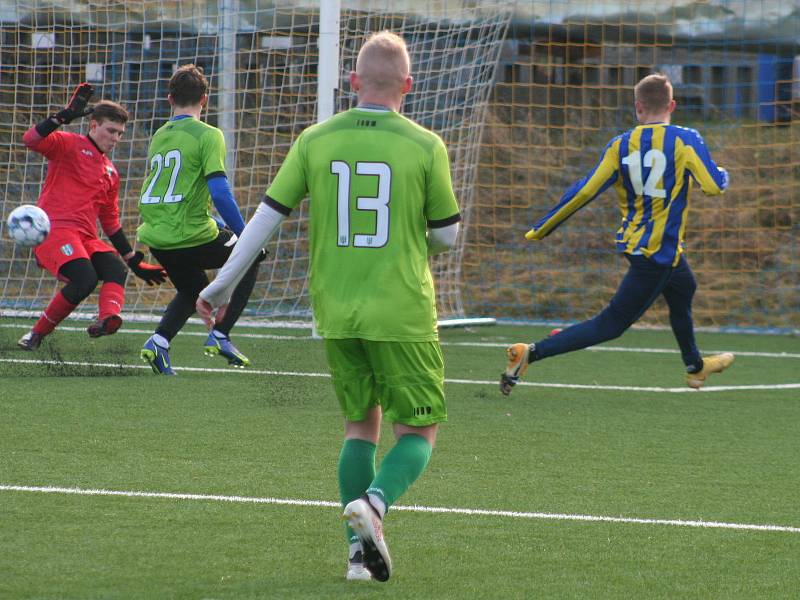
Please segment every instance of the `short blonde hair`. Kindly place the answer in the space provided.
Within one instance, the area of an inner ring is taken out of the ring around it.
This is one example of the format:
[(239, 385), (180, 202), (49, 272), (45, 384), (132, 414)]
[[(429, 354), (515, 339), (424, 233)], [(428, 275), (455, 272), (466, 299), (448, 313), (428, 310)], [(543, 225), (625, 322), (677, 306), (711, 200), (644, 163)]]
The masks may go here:
[(658, 113), (667, 110), (673, 98), (673, 91), (671, 83), (666, 75), (656, 73), (645, 77), (637, 83), (634, 89), (634, 95), (635, 101), (639, 102), (644, 110), (649, 113)]
[(370, 36), (364, 44), (359, 52), (356, 64), (356, 72), (363, 85), (373, 89), (382, 90), (391, 90), (401, 87), (410, 74), (410, 59), (405, 41), (400, 36), (388, 31), (381, 31)]

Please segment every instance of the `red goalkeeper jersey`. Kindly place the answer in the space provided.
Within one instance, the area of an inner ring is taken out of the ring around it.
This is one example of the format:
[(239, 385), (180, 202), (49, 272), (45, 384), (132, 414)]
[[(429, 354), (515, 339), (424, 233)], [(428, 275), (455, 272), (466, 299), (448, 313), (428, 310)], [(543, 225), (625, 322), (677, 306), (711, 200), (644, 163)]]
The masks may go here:
[(26, 133), (23, 139), (28, 148), (48, 158), (47, 175), (37, 203), (47, 214), (53, 228), (76, 230), (89, 237), (97, 237), (97, 221), (99, 218), (103, 231), (108, 235), (114, 234), (120, 229), (118, 197), (120, 180), (118, 172), (107, 156), (103, 154), (88, 136), (67, 132), (55, 131), (43, 139), (33, 126)]

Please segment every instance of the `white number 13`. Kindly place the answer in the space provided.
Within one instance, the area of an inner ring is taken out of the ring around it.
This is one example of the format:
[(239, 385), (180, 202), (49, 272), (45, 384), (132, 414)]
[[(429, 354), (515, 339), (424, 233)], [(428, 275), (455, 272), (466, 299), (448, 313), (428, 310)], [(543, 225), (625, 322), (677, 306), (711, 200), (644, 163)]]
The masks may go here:
[[(666, 169), (667, 160), (665, 155), (661, 150), (651, 149), (644, 156), (643, 162), (640, 151), (633, 152), (622, 159), (622, 163), (628, 166), (630, 181), (636, 195), (646, 195), (655, 198), (666, 198), (666, 190), (657, 186), (663, 175)], [(643, 184), (642, 177), (642, 164), (650, 170), (647, 180)]]
[[(375, 212), (375, 234), (354, 234), (352, 243), (353, 247), (372, 248), (377, 248), (385, 246), (388, 240), (390, 215), (389, 208), (391, 184), (391, 170), (388, 164), (376, 162), (356, 162), (355, 175), (378, 177), (378, 192), (376, 197), (361, 196), (356, 199), (356, 210)], [(338, 176), (337, 205), (338, 228), (337, 245), (345, 247), (350, 245), (350, 207), (351, 173), (349, 163), (342, 161), (331, 161), (331, 173)]]

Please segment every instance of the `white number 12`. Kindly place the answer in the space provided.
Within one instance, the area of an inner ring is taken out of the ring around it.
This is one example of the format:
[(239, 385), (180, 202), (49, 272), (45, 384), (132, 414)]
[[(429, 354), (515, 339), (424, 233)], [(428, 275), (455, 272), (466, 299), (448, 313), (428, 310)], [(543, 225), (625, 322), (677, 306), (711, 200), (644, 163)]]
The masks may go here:
[[(634, 190), (637, 195), (646, 195), (655, 198), (666, 198), (666, 190), (657, 186), (663, 175), (666, 169), (667, 160), (665, 155), (661, 150), (651, 149), (644, 156), (644, 160), (642, 161), (641, 153), (637, 150), (622, 159), (622, 163), (628, 167), (631, 184)], [(650, 172), (644, 185), (642, 179), (642, 162), (646, 168), (650, 168)]]

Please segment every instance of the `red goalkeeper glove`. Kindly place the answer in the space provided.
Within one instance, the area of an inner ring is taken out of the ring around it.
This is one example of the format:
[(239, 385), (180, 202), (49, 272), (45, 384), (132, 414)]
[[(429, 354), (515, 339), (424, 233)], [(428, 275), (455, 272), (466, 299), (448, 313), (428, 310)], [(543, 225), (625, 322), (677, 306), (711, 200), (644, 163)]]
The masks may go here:
[(162, 267), (143, 262), (143, 252), (137, 251), (132, 257), (127, 260), (128, 266), (135, 275), (146, 282), (149, 286), (164, 283), (168, 274)]
[(86, 106), (94, 92), (93, 85), (83, 82), (76, 87), (70, 100), (66, 106), (60, 111), (51, 116), (61, 124), (67, 124), (75, 119), (83, 117), (91, 113), (93, 109)]

